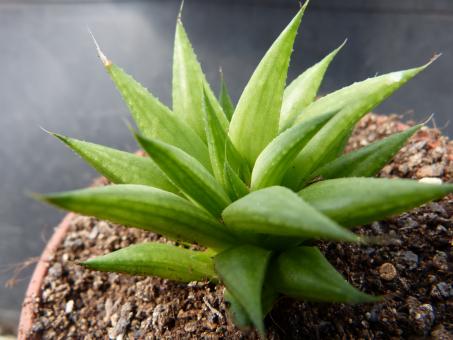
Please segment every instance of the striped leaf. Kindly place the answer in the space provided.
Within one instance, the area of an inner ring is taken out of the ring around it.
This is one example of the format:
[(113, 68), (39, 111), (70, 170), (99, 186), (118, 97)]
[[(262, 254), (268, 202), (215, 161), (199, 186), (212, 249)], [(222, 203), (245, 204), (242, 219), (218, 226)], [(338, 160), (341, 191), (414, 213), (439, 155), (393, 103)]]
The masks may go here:
[(206, 84), (206, 92), (211, 101), (214, 105), (214, 110), (224, 130), (228, 131), (228, 121), (223, 111), (214, 94), (209, 86), (189, 40), (186, 32), (180, 19), (178, 18), (176, 26), (173, 61), (173, 111), (192, 127), (204, 141), (206, 139), (203, 118), (203, 84)]
[[(358, 91), (351, 93), (348, 90), (341, 95), (331, 95), (337, 100), (330, 109), (341, 109), (309, 142), (299, 154), (296, 159), (293, 165), (285, 177), (285, 185), (295, 190), (301, 189), (312, 173), (331, 160), (332, 153), (338, 152), (339, 147), (356, 123), (367, 113), (409, 80), (426, 68), (426, 65), (421, 67), (393, 73), (383, 76), (374, 78), (359, 84), (351, 85)], [(311, 117), (321, 114), (319, 111), (311, 110), (309, 106), (301, 116), (305, 120)], [(322, 107), (328, 107), (325, 105), (320, 105), (315, 102), (311, 106)], [(330, 99), (324, 101), (330, 103)], [(351, 97), (355, 98), (353, 101)], [(342, 107), (346, 103), (348, 104)]]
[(280, 254), (270, 265), (270, 272), (268, 276), (272, 281), (274, 288), (281, 293), (294, 298), (307, 300), (333, 302), (354, 303), (375, 302), (380, 300), (380, 298), (363, 293), (352, 286), (345, 280), (325, 258), (321, 252), (315, 247), (296, 247), (288, 250)]
[(325, 57), (321, 61), (309, 68), (289, 84), (284, 93), (280, 121), (280, 131), (286, 130), (288, 128), (293, 125), (295, 119), (304, 109), (314, 101), (325, 74), (330, 64), (336, 55), (346, 43), (346, 40), (344, 43)]
[(68, 146), (101, 174), (114, 184), (140, 184), (154, 187), (178, 194), (181, 192), (169, 181), (167, 177), (154, 162), (148, 157), (143, 157), (130, 153), (117, 150), (100, 145), (74, 139), (57, 134), (52, 134)]
[(172, 182), (176, 186), (191, 200), (204, 208), (216, 217), (220, 217), (222, 211), (230, 202), (229, 198), (222, 187), (208, 171), (194, 158), (180, 149), (165, 143), (138, 135), (136, 135), (137, 140), (144, 149)]
[(350, 178), (328, 179), (311, 185), (299, 191), (299, 196), (315, 208), (340, 224), (347, 226), (354, 226), (373, 222), (408, 210), (430, 201), (438, 199), (453, 192), (453, 184), (438, 185), (421, 183), (412, 180), (398, 179), (368, 178)]
[(251, 190), (255, 190), (274, 185), (279, 185), (284, 175), (292, 164), (294, 160), (301, 150), (321, 127), (335, 114), (329, 113), (311, 119), (301, 123), (285, 131), (275, 138), (262, 152), (258, 157), (252, 172)]
[(313, 208), (289, 189), (275, 186), (252, 192), (246, 196), (234, 202), (224, 210), (222, 216), (226, 226), (238, 235), (256, 234), (254, 235), (265, 234), (280, 236), (290, 236), (301, 239), (304, 238), (317, 238), (335, 240), (350, 241), (354, 242), (358, 241), (358, 237), (346, 229), (342, 227)]
[(264, 336), (265, 331), (263, 322), (264, 316), (262, 302), (262, 291), (268, 263), (271, 253), (270, 251), (249, 245), (244, 245), (231, 248), (220, 253), (214, 258), (215, 270), (231, 294), (242, 307), (261, 335)]
[(205, 166), (209, 169), (210, 165), (208, 150), (198, 135), (183, 121), (151, 94), (139, 83), (117, 66), (111, 63), (107, 63), (106, 68), (116, 86), (130, 110), (133, 118), (142, 134), (147, 137), (155, 138), (180, 148), (199, 160)]
[(151, 187), (140, 185), (111, 185), (111, 186), (92, 188), (38, 196), (37, 198), (64, 209), (85, 215), (92, 216), (128, 226), (142, 228), (165, 236), (171, 239), (196, 243), (221, 250), (231, 244), (232, 238), (223, 225), (202, 209), (197, 207), (188, 201), (174, 194)]
[(233, 169), (244, 178), (250, 177), (250, 173), (247, 162), (244, 160), (233, 145), (226, 131), (222, 127), (220, 122), (215, 114), (214, 104), (211, 99), (207, 95), (205, 91), (204, 93), (205, 128), (209, 154), (214, 175), (219, 182), (223, 184), (224, 176), (224, 165), (227, 159)]
[(339, 111), (348, 106), (352, 105), (358, 101), (365, 102), (369, 102), (368, 111), (372, 109), (379, 104), (410, 79), (433, 63), (438, 58), (438, 54), (426, 64), (420, 67), (403, 71), (398, 71), (370, 78), (363, 81), (354, 83), (350, 86), (344, 87), (317, 100), (307, 107), (295, 120), (295, 124), (311, 117), (315, 115), (322, 114), (329, 111)]
[(325, 165), (315, 172), (312, 178), (320, 177), (323, 179), (330, 179), (344, 177), (368, 177), (375, 176), (393, 157), (404, 145), (409, 138), (418, 130), (423, 126), (417, 125), (400, 132), (392, 135), (388, 137), (352, 152), (339, 157), (333, 161)]
[(252, 168), (256, 159), (260, 153), (273, 138), (277, 136), (281, 106), (289, 62), (296, 34), (306, 6), (305, 5), (280, 35), (267, 52), (257, 67), (242, 94), (237, 105), (230, 124), (229, 134), (233, 143), (244, 158), (248, 161)]
[(221, 80), (219, 97), (219, 101), (228, 120), (231, 120), (234, 110), (234, 105), (231, 98), (225, 81), (224, 78), (222, 70), (221, 69), (220, 74)]
[(224, 164), (224, 177), (223, 181), (225, 189), (232, 201), (234, 201), (248, 194), (249, 193), (249, 189), (244, 183), (241, 179), (231, 167), (227, 160)]
[(157, 243), (144, 243), (127, 247), (102, 256), (93, 258), (81, 263), (84, 266), (90, 269), (106, 272), (119, 272), (134, 275), (155, 276), (167, 279), (184, 282), (211, 280), (216, 280), (216, 275), (212, 258), (205, 252), (191, 250), (167, 244)]

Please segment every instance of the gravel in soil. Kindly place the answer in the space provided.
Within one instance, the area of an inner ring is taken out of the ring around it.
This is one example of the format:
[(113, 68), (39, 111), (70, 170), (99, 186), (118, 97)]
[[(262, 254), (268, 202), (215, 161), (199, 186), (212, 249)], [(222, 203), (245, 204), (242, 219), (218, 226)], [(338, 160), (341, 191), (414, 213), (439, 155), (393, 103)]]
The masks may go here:
[[(361, 246), (339, 243), (321, 243), (320, 247), (332, 264), (356, 287), (370, 294), (386, 296), (383, 301), (375, 304), (357, 305), (316, 303), (296, 301), (288, 298), (281, 298), (266, 319), (270, 339), (379, 339), (420, 338), (453, 339), (453, 276), (452, 272), (453, 218), (453, 198), (447, 197), (440, 201), (428, 204), (403, 215), (358, 228), (357, 232), (362, 235), (379, 236), (386, 235), (386, 244)], [(53, 257), (40, 295), (34, 303), (36, 318), (30, 338), (57, 339), (193, 339), (258, 339), (254, 331), (241, 331), (233, 326), (226, 312), (222, 286), (215, 286), (207, 282), (178, 283), (151, 277), (138, 277), (89, 271), (77, 265), (79, 261), (137, 243), (150, 241), (169, 242), (157, 235), (137, 229), (130, 229), (87, 217), (77, 216), (72, 222), (66, 238)], [(422, 128), (381, 172), (379, 176), (411, 178), (434, 177), (452, 182), (453, 168), (453, 144), (436, 129)], [(406, 128), (395, 115), (386, 117), (369, 114), (360, 122), (349, 143), (348, 150), (352, 150)]]

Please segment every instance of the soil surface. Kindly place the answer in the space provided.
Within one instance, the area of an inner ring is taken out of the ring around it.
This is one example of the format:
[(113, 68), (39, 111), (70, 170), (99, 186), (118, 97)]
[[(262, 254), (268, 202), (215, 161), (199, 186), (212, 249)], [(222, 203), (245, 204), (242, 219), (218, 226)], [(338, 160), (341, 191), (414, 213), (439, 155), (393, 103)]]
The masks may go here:
[[(362, 246), (338, 243), (321, 243), (320, 247), (334, 266), (356, 287), (368, 293), (387, 296), (381, 303), (352, 306), (344, 304), (320, 304), (296, 301), (288, 298), (281, 298), (266, 319), (270, 339), (379, 339), (420, 338), (453, 339), (453, 275), (452, 271), (453, 219), (453, 200), (451, 196), (394, 218), (374, 223), (357, 229), (358, 234), (388, 236), (385, 245)], [(223, 339), (257, 339), (255, 332), (237, 330), (232, 324), (222, 297), (223, 287), (204, 282), (182, 284), (156, 278), (133, 277), (125, 275), (94, 272), (78, 266), (76, 262), (140, 242), (155, 241), (168, 242), (157, 235), (136, 229), (130, 229), (91, 218), (79, 216), (72, 221), (68, 235), (54, 256), (40, 295), (34, 303), (36, 318), (30, 338), (59, 339), (83, 338), (88, 339)], [(422, 128), (387, 166), (381, 171), (380, 176), (410, 178), (435, 177), (452, 182), (453, 168), (453, 144), (436, 129)], [(396, 116), (378, 116), (369, 114), (360, 122), (348, 145), (349, 151), (406, 128)]]

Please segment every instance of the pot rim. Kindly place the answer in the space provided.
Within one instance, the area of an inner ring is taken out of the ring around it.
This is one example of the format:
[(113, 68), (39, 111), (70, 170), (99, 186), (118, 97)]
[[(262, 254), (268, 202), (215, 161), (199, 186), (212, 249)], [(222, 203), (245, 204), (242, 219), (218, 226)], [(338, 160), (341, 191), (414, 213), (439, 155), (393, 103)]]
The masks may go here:
[(30, 281), (28, 285), (22, 305), (17, 333), (18, 339), (26, 339), (31, 330), (35, 316), (34, 313), (34, 303), (39, 296), (43, 281), (47, 273), (50, 263), (50, 259), (66, 235), (70, 225), (70, 223), (77, 214), (71, 212), (66, 214), (62, 221), (56, 227), (52, 236), (46, 245), (38, 261), (34, 270)]

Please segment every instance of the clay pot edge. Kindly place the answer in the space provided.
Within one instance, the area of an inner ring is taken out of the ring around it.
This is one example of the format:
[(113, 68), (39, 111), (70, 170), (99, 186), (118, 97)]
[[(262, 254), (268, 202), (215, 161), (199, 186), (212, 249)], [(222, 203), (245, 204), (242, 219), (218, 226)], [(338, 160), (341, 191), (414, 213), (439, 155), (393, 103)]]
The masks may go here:
[(71, 221), (77, 215), (74, 213), (68, 213), (56, 228), (52, 236), (45, 247), (41, 255), (35, 268), (25, 294), (22, 306), (18, 328), (18, 340), (26, 339), (31, 330), (34, 319), (34, 301), (39, 297), (42, 284), (45, 276), (46, 276), (50, 263), (50, 259), (66, 235)]

